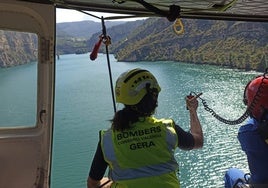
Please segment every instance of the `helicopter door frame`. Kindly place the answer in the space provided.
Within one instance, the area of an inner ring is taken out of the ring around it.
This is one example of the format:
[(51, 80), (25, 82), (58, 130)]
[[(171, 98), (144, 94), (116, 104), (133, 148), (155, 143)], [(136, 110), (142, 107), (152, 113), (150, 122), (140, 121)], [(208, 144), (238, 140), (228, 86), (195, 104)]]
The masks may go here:
[(36, 124), (31, 127), (18, 127), (6, 128), (0, 127), (0, 134), (0, 187), (17, 188), (27, 188), (31, 187), (46, 188), (50, 187), (50, 179), (51, 165), (54, 111), (55, 75), (55, 41), (56, 9), (53, 4), (42, 4), (27, 2), (12, 0), (0, 0), (0, 30), (5, 30), (35, 33), (38, 37), (38, 49), (37, 72), (37, 91)]

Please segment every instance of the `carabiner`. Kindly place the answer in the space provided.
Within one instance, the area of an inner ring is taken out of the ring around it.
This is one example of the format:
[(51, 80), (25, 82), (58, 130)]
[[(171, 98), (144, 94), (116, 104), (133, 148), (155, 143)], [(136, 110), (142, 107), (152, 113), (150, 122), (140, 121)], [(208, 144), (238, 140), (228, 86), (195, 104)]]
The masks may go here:
[[(182, 22), (180, 18), (176, 19), (176, 20), (173, 25), (174, 32), (178, 35), (185, 33), (184, 32), (184, 27)], [(177, 27), (181, 29), (179, 30), (177, 30)]]

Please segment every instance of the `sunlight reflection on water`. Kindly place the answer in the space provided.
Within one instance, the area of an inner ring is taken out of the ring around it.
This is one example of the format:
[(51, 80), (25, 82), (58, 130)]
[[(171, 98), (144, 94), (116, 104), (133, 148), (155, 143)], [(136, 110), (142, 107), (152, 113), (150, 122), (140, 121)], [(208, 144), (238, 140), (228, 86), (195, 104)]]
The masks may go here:
[[(109, 81), (107, 77), (107, 66), (105, 63), (104, 55), (100, 55), (95, 63), (89, 63), (88, 54), (79, 56), (71, 55), (62, 58), (60, 63), (57, 66), (56, 108), (55, 125), (55, 134), (52, 179), (52, 187), (56, 188), (61, 187), (85, 187), (89, 168), (98, 140), (98, 130), (106, 128), (110, 126), (109, 121), (113, 115), (113, 110), (111, 98)], [(243, 89), (245, 85), (256, 73), (252, 72), (243, 72), (211, 66), (203, 65), (193, 65), (171, 62), (155, 62), (121, 63), (111, 60), (114, 80), (125, 70), (138, 67), (148, 69), (156, 76), (162, 89), (159, 98), (159, 106), (157, 109), (156, 117), (174, 118), (175, 122), (186, 130), (189, 130), (189, 114), (185, 107), (185, 102), (184, 98), (192, 91), (203, 93), (202, 98), (206, 100), (207, 104), (221, 116), (227, 119), (233, 120), (238, 118), (244, 113), (245, 107), (242, 103)], [(203, 129), (205, 140), (204, 146), (202, 149), (190, 151), (184, 151), (177, 149), (175, 156), (178, 162), (180, 170), (178, 175), (180, 179), (182, 188), (218, 188), (223, 187), (223, 180), (225, 171), (232, 167), (237, 167), (247, 171), (247, 167), (246, 158), (240, 147), (236, 137), (240, 125), (227, 125), (217, 120), (205, 110), (200, 102), (198, 112)], [(73, 69), (68, 69), (69, 65)]]

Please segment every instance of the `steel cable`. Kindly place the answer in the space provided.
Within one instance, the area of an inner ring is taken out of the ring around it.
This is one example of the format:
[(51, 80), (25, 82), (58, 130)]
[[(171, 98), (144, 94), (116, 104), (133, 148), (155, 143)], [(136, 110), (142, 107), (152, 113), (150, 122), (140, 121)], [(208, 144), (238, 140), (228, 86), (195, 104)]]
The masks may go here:
[[(200, 97), (199, 98), (201, 101), (203, 105), (205, 110), (207, 111), (214, 117), (220, 121), (226, 124), (232, 125), (236, 125), (241, 123), (249, 116), (251, 111), (253, 111), (255, 107), (259, 102), (262, 96), (261, 94), (264, 92), (264, 88), (266, 84), (264, 81), (264, 80), (268, 79), (268, 68), (266, 68), (265, 72), (264, 72), (262, 81), (254, 97), (252, 102), (247, 108), (247, 109), (241, 117), (235, 120), (229, 120), (222, 117), (216, 113), (213, 109), (209, 107), (206, 101)], [(194, 92), (190, 92), (192, 93), (196, 95), (196, 93)]]

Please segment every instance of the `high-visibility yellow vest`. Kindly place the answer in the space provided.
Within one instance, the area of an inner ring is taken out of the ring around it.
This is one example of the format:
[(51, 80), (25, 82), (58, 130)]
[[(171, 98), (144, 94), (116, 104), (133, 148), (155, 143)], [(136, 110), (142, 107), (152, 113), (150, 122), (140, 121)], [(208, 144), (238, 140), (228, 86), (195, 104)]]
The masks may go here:
[(109, 129), (105, 131), (101, 131), (101, 145), (105, 160), (109, 165), (109, 177), (114, 181), (112, 187), (121, 188), (174, 188), (179, 188), (179, 181), (176, 174), (178, 169), (178, 165), (174, 157), (174, 152), (177, 146), (178, 140), (174, 127), (174, 121), (170, 119), (157, 119), (152, 117), (148, 117), (135, 123), (131, 129), (125, 130), (122, 132)]

